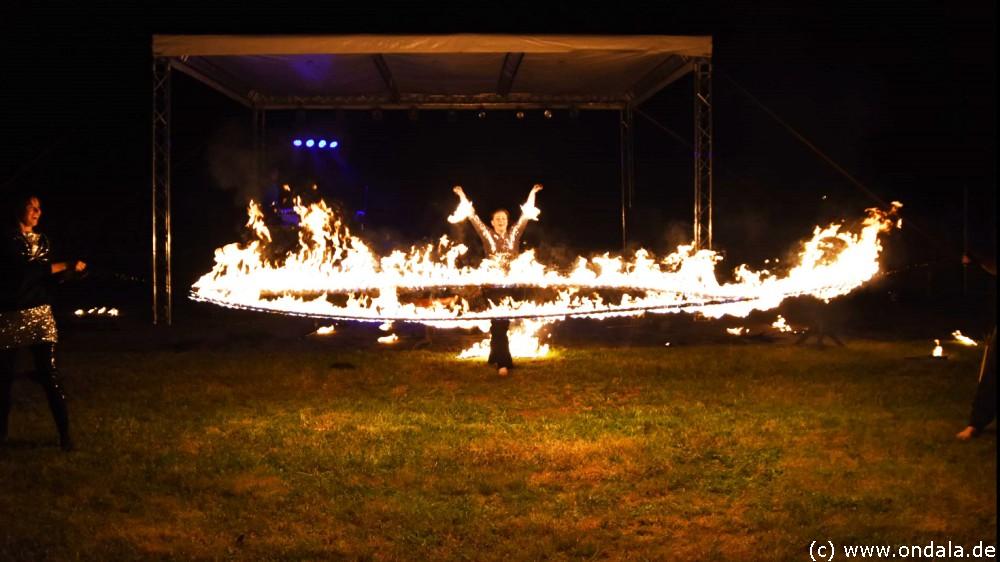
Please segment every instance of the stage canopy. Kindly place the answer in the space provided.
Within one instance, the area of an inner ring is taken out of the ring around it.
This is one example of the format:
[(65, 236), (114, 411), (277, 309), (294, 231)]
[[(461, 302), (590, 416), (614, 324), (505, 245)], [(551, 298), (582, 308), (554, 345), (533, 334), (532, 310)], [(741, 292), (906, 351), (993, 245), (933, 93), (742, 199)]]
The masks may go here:
[(172, 67), (192, 76), (241, 103), (254, 109), (333, 108), (358, 109), (379, 108), (489, 108), (576, 107), (583, 109), (613, 109), (638, 104), (692, 70), (696, 61), (711, 58), (712, 42), (709, 36), (653, 36), (495, 35), (461, 34), (457, 35), (396, 35), (290, 36), (155, 35), (153, 39), (153, 57), (170, 59)]
[(152, 190), (152, 263), (153, 323), (172, 320), (170, 168), (171, 73), (174, 69), (189, 75), (251, 109), (257, 174), (259, 178), (268, 111), (304, 109), (579, 109), (620, 111), (622, 247), (627, 247), (627, 217), (634, 189), (633, 114), (637, 105), (690, 72), (693, 76), (694, 245), (711, 249), (712, 225), (712, 110), (711, 69), (712, 38), (708, 36), (629, 35), (625, 36), (460, 34), (454, 35), (257, 35), (153, 35)]

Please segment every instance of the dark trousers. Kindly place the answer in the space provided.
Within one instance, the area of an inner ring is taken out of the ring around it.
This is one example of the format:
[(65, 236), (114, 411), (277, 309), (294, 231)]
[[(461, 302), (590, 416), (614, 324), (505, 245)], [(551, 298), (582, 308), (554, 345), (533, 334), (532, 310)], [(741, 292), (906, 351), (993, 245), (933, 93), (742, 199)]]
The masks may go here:
[(975, 427), (977, 431), (981, 430), (996, 418), (997, 399), (995, 350), (996, 344), (996, 328), (988, 341), (981, 367), (980, 378), (973, 401), (969, 424)]
[(491, 338), (490, 343), (490, 354), (488, 359), (488, 363), (501, 367), (512, 368), (513, 364), (509, 346), (508, 332), (510, 324), (510, 320), (503, 319), (501, 320), (492, 320), (490, 331)]
[[(55, 344), (50, 343), (35, 344), (28, 348), (33, 356), (35, 369), (32, 373), (32, 378), (43, 387), (61, 440), (66, 441), (69, 436), (69, 425), (65, 394), (55, 362)], [(15, 357), (16, 349), (0, 349), (0, 439), (6, 439), (8, 432), (8, 420), (11, 407), (11, 390), (14, 379)]]

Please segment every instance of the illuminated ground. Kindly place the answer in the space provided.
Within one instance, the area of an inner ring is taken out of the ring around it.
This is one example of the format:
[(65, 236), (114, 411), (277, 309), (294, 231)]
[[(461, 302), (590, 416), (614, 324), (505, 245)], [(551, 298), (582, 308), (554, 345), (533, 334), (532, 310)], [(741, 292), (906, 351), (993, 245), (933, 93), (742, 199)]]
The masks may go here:
[(927, 339), (891, 342), (850, 337), (846, 348), (795, 347), (786, 339), (713, 339), (621, 327), (595, 328), (545, 362), (525, 363), (504, 381), (479, 364), (454, 361), (452, 355), (475, 337), (435, 334), (430, 345), (418, 348), (419, 332), (404, 333), (398, 348), (377, 347), (374, 331), (347, 327), (327, 341), (302, 337), (301, 322), (288, 328), (212, 334), (203, 329), (166, 334), (96, 330), (68, 335), (63, 359), (79, 451), (67, 456), (54, 448), (54, 433), (40, 389), (18, 382), (10, 447), (0, 453), (0, 559), (150, 558), (329, 559), (807, 559), (811, 540), (883, 544), (996, 542), (996, 432), (962, 445), (951, 438), (964, 424), (975, 383), (977, 351), (949, 345), (945, 362), (918, 358), (931, 352)]

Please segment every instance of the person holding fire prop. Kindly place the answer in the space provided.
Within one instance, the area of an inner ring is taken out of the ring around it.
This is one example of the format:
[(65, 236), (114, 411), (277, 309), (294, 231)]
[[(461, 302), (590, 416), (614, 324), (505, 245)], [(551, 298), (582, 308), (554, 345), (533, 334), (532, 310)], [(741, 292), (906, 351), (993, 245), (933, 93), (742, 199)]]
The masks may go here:
[(52, 307), (51, 283), (56, 275), (72, 272), (83, 272), (87, 266), (81, 261), (51, 262), (49, 238), (35, 230), (41, 215), (40, 199), (32, 193), (12, 200), (14, 207), (9, 231), (5, 229), (0, 244), (0, 268), (4, 272), (0, 277), (0, 447), (4, 444), (8, 435), (8, 420), (11, 407), (11, 391), (15, 373), (15, 354), (19, 348), (29, 348), (36, 365), (31, 377), (43, 387), (58, 431), (61, 449), (68, 451), (75, 449), (69, 431), (69, 422), (65, 395), (56, 365), (55, 349), (58, 338)]
[[(511, 260), (520, 253), (520, 240), (529, 221), (537, 219), (540, 213), (535, 206), (536, 193), (544, 188), (541, 184), (534, 184), (525, 203), (521, 206), (522, 214), (515, 225), (509, 228), (510, 213), (505, 209), (498, 209), (491, 214), (491, 229), (476, 215), (472, 204), (465, 194), (461, 186), (456, 186), (452, 189), (460, 199), (460, 203), (454, 214), (448, 217), (448, 222), (455, 223), (468, 219), (482, 242), (487, 259), (495, 260), (500, 266), (506, 268)], [(490, 337), (490, 353), (487, 363), (497, 367), (499, 376), (506, 376), (513, 365), (509, 347), (508, 331), (510, 326), (510, 319), (491, 319)]]

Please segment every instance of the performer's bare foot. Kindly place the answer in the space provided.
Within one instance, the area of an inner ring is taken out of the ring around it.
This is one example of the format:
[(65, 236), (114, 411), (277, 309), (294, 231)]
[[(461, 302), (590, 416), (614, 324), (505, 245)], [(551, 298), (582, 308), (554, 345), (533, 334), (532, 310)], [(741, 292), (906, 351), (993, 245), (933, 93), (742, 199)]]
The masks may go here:
[(508, 369), (505, 367), (500, 367), (498, 370), (498, 375), (502, 377), (506, 377), (508, 374)]
[(976, 436), (978, 432), (974, 426), (967, 426), (966, 428), (957, 434), (956, 433), (956, 438), (962, 441), (967, 441)]

